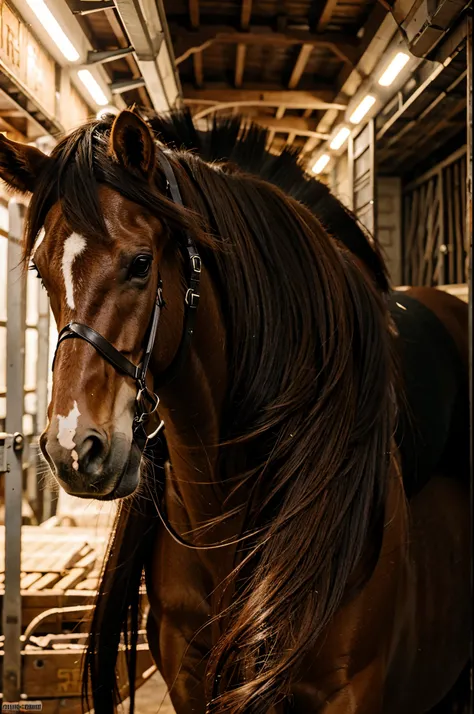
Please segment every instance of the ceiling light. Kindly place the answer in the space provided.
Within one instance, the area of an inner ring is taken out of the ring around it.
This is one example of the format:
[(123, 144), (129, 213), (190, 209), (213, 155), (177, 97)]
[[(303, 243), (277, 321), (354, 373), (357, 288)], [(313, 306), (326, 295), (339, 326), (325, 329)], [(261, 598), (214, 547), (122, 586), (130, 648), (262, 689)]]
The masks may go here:
[(391, 85), (410, 59), (410, 57), (407, 53), (399, 52), (393, 59), (382, 75), (378, 81), (379, 85), (386, 87)]
[(375, 97), (371, 95), (367, 95), (361, 102), (355, 110), (350, 117), (349, 121), (354, 124), (358, 124), (362, 120), (372, 107), (376, 101)]
[(93, 99), (98, 105), (103, 106), (108, 104), (108, 99), (102, 90), (98, 83), (89, 70), (82, 70), (78, 71), (79, 78), (83, 84), (86, 88)]
[(73, 62), (79, 59), (79, 54), (60, 26), (58, 22), (44, 2), (41, 0), (26, 0), (29, 6), (35, 14), (41, 24), (51, 38), (57, 46), (63, 55), (68, 61)]
[(350, 129), (346, 127), (342, 127), (337, 133), (332, 140), (330, 144), (330, 148), (334, 150), (340, 149), (350, 135)]
[(325, 168), (329, 162), (331, 157), (327, 154), (322, 154), (315, 163), (312, 168), (313, 173), (317, 175), (321, 173)]

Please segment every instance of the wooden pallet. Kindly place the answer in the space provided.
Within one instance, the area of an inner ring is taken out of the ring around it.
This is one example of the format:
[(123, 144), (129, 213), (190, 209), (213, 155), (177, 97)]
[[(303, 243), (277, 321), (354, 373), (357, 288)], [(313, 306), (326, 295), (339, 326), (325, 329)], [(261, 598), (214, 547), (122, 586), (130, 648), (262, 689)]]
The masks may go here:
[[(22, 528), (21, 581), (22, 609), (22, 623), (25, 628), (33, 619), (48, 609), (87, 604), (92, 602), (97, 590), (100, 572), (108, 538), (108, 532), (105, 528), (98, 531), (74, 527), (61, 527), (46, 529), (36, 526), (26, 526)], [(43, 622), (47, 632), (59, 633), (66, 623), (82, 621), (83, 616), (72, 613), (56, 613)], [(2, 607), (4, 577), (4, 528), (0, 527), (0, 612)]]

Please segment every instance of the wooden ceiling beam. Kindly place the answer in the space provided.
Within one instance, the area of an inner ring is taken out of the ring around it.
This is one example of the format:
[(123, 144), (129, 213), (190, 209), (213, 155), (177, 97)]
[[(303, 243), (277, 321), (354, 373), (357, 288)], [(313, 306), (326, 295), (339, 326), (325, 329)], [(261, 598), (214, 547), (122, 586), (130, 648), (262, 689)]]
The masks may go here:
[(295, 89), (299, 82), (307, 64), (311, 54), (313, 50), (313, 45), (309, 44), (303, 44), (301, 48), (297, 59), (294, 66), (290, 79), (288, 83), (288, 89)]
[(320, 15), (317, 27), (317, 31), (320, 32), (324, 31), (330, 22), (332, 18), (335, 9), (337, 5), (338, 0), (325, 0), (324, 6)]
[(249, 26), (252, 10), (252, 0), (242, 0), (241, 13), (241, 27), (243, 30), (247, 30)]
[[(288, 85), (288, 89), (295, 89), (299, 82), (306, 66), (310, 56), (313, 50), (313, 46), (309, 44), (303, 44), (301, 48), (293, 69)], [(283, 105), (277, 109), (276, 116), (277, 119), (281, 119), (284, 115), (286, 109)], [(290, 142), (290, 136), (289, 138), (289, 144)]]
[(210, 105), (224, 103), (233, 103), (244, 102), (250, 105), (275, 106), (273, 107), (285, 106), (289, 109), (306, 109), (339, 108), (343, 110), (347, 106), (343, 103), (333, 104), (332, 99), (332, 89), (325, 87), (315, 87), (313, 91), (293, 90), (285, 90), (263, 85), (256, 89), (251, 88), (241, 89), (232, 89), (225, 85), (216, 85), (212, 87), (207, 84), (205, 89), (197, 89), (193, 86), (184, 84), (183, 89), (184, 101), (190, 104)]
[(204, 83), (203, 64), (203, 60), (202, 53), (198, 53), (193, 56), (193, 62), (195, 81), (196, 85), (198, 88), (202, 87)]
[(200, 15), (199, 0), (189, 0), (189, 11), (190, 23), (192, 27), (198, 29), (200, 22)]
[(343, 62), (352, 66), (358, 55), (359, 39), (350, 36), (328, 33), (315, 34), (304, 30), (288, 30), (284, 32), (275, 32), (269, 27), (253, 27), (247, 32), (242, 32), (228, 26), (203, 27), (198, 30), (191, 31), (177, 25), (170, 23), (170, 30), (175, 40), (174, 44), (176, 59), (176, 64), (180, 64), (193, 54), (203, 51), (214, 43), (225, 44), (242, 44), (249, 45), (253, 44), (275, 46), (311, 45), (313, 47), (324, 47), (330, 50)]
[(325, 139), (329, 136), (316, 131), (314, 123), (298, 117), (289, 117), (281, 119), (259, 115), (249, 117), (252, 121), (272, 130), (276, 132), (311, 137), (321, 139)]
[(243, 44), (238, 44), (236, 52), (235, 73), (234, 84), (235, 82), (235, 87), (240, 88), (242, 85), (245, 65), (245, 61), (247, 46)]

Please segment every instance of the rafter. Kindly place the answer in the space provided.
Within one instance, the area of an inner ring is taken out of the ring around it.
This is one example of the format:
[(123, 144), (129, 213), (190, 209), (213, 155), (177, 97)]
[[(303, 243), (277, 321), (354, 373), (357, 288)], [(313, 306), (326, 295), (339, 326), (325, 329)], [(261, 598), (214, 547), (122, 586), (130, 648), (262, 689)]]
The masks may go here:
[(343, 102), (335, 104), (331, 101), (333, 90), (327, 87), (315, 87), (312, 92), (299, 90), (284, 90), (269, 86), (261, 86), (257, 89), (231, 89), (225, 85), (219, 85), (210, 86), (206, 82), (206, 89), (197, 89), (191, 85), (183, 85), (183, 91), (184, 101), (190, 104), (212, 105), (224, 103), (239, 104), (249, 106), (272, 106), (277, 107), (282, 105), (294, 109), (314, 109), (335, 108), (343, 110), (347, 107)]
[(289, 46), (303, 44), (315, 47), (325, 47), (332, 51), (341, 61), (352, 66), (358, 54), (359, 40), (355, 37), (329, 33), (316, 34), (303, 30), (289, 30), (285, 32), (274, 32), (272, 28), (259, 26), (251, 29), (247, 32), (238, 31), (229, 26), (204, 27), (194, 31), (187, 30), (183, 27), (170, 24), (170, 29), (175, 39), (176, 64), (180, 64), (191, 55), (200, 52), (215, 43), (224, 44), (242, 44), (249, 45), (254, 44), (276, 46)]
[(291, 117), (280, 119), (259, 115), (249, 117), (252, 121), (272, 130), (275, 132), (311, 137), (319, 139), (326, 139), (330, 136), (316, 131), (314, 123), (298, 117)]
[(202, 53), (198, 53), (193, 56), (193, 66), (194, 70), (195, 82), (197, 87), (202, 87), (204, 83), (203, 68), (203, 60)]
[(245, 61), (247, 46), (243, 44), (239, 44), (236, 51), (235, 74), (234, 82), (236, 87), (238, 88), (242, 86), (245, 65)]
[[(293, 69), (288, 85), (288, 89), (295, 89), (300, 80), (310, 56), (313, 49), (313, 46), (309, 44), (304, 44), (301, 48)], [(281, 119), (284, 115), (286, 109), (283, 105), (277, 109), (276, 116), (277, 119)]]
[(199, 0), (189, 0), (189, 13), (191, 26), (194, 28), (198, 28), (200, 23), (200, 19)]
[(311, 54), (313, 50), (313, 44), (303, 44), (301, 48), (297, 59), (294, 66), (288, 85), (288, 89), (295, 89), (299, 82), (307, 64)]
[(241, 28), (244, 30), (248, 29), (250, 21), (252, 10), (252, 0), (242, 0), (241, 15)]
[(338, 0), (326, 0), (318, 22), (317, 29), (318, 32), (322, 32), (327, 27), (331, 20), (335, 9), (337, 5)]

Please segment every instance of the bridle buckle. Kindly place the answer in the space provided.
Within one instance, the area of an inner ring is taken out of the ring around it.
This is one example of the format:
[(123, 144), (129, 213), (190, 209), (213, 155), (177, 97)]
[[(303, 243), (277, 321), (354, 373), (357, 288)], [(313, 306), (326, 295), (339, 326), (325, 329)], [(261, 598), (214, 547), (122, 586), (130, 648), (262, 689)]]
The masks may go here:
[(197, 308), (199, 303), (200, 295), (200, 294), (196, 292), (191, 288), (189, 288), (186, 293), (185, 300), (186, 304), (191, 308)]
[(195, 254), (195, 255), (190, 256), (192, 271), (195, 273), (200, 274), (202, 269), (202, 262), (200, 256)]

